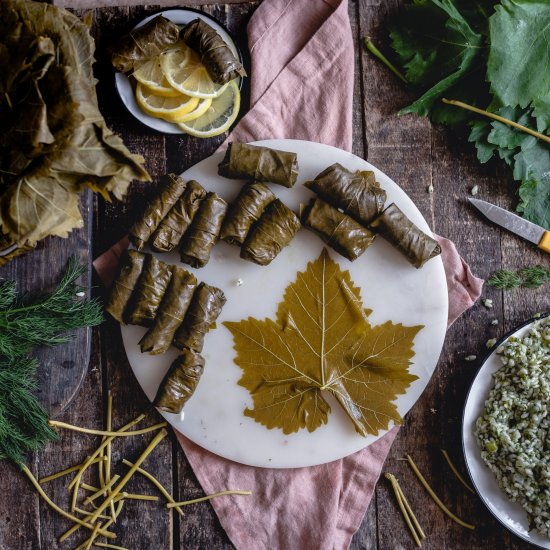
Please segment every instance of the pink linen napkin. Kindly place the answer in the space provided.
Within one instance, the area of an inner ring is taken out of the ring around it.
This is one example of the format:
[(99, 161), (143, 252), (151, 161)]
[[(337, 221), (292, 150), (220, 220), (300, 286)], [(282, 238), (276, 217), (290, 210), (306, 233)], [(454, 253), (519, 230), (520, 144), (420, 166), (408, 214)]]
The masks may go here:
[[(352, 150), (353, 43), (348, 15), (347, 0), (264, 0), (249, 22), (248, 33), (252, 64), (251, 77), (251, 108), (227, 140), (251, 141), (270, 138), (292, 138), (316, 141)], [(249, 489), (254, 493), (246, 498), (222, 497), (211, 501), (223, 527), (237, 549), (345, 549), (362, 522), (384, 462), (398, 430), (394, 428), (374, 444), (346, 458), (316, 467), (280, 470), (249, 467), (219, 457), (199, 447), (177, 432), (178, 439), (205, 493), (209, 494), (230, 488)], [(437, 236), (441, 246), (449, 293), (449, 325), (476, 301), (481, 292), (482, 281), (473, 275), (451, 241)], [(94, 265), (100, 276), (108, 282), (127, 243), (123, 240), (95, 261)]]

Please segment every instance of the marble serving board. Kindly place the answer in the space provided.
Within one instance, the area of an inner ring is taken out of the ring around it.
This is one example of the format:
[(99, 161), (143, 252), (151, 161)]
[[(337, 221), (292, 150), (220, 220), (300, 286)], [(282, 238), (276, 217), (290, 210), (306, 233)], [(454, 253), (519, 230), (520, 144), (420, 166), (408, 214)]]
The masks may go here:
[[(223, 321), (238, 321), (249, 316), (261, 319), (274, 316), (285, 288), (308, 263), (318, 257), (324, 245), (318, 236), (302, 228), (290, 245), (266, 268), (240, 259), (238, 247), (221, 242), (215, 246), (210, 262), (202, 269), (187, 268), (201, 280), (221, 288), (227, 296), (227, 302), (217, 322), (217, 328), (207, 335), (203, 354), (206, 360), (205, 371), (195, 393), (184, 408), (184, 416), (165, 414), (166, 419), (178, 430), (197, 444), (223, 457), (252, 466), (284, 468), (309, 466), (329, 462), (351, 454), (374, 442), (386, 432), (364, 437), (357, 434), (352, 423), (338, 404), (327, 395), (332, 409), (328, 423), (312, 433), (303, 430), (288, 436), (278, 429), (269, 430), (243, 414), (244, 409), (253, 405), (251, 397), (246, 389), (237, 384), (242, 372), (233, 360), (235, 355), (231, 333), (223, 325)], [(440, 257), (431, 260), (421, 269), (417, 270), (387, 242), (380, 238), (353, 264), (330, 249), (330, 256), (349, 272), (356, 286), (360, 287), (364, 307), (374, 310), (369, 319), (374, 326), (390, 320), (408, 326), (425, 325), (413, 342), (415, 354), (410, 371), (419, 377), (396, 402), (399, 413), (404, 416), (423, 392), (436, 366), (442, 347), (447, 326), (448, 297), (444, 268)], [(270, 184), (273, 192), (295, 212), (314, 195), (301, 184), (337, 161), (350, 170), (372, 170), (388, 195), (387, 204), (395, 202), (414, 223), (429, 234), (430, 230), (421, 214), (403, 190), (387, 176), (361, 158), (331, 146), (296, 140), (268, 140), (255, 143), (297, 153), (300, 170), (297, 183), (292, 189)], [(138, 343), (146, 329), (135, 326), (122, 326), (122, 334), (129, 361), (137, 378), (148, 397), (153, 400), (160, 382), (178, 352), (175, 348), (160, 356), (141, 355)], [(229, 202), (235, 198), (244, 182), (218, 176), (217, 167), (224, 154), (216, 153), (183, 173), (184, 178), (197, 180), (209, 191), (215, 191)], [(175, 264), (179, 262), (178, 254), (159, 255), (164, 261)]]

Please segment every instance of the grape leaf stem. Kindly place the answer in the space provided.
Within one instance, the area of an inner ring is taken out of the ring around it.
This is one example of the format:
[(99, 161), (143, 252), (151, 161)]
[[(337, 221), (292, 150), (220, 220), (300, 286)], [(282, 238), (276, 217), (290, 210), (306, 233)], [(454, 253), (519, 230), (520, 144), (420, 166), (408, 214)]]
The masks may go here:
[(526, 133), (550, 144), (550, 136), (545, 135), (513, 121), (501, 116), (457, 100), (449, 100), (445, 98), (441, 98), (443, 103), (459, 107), (506, 124)]

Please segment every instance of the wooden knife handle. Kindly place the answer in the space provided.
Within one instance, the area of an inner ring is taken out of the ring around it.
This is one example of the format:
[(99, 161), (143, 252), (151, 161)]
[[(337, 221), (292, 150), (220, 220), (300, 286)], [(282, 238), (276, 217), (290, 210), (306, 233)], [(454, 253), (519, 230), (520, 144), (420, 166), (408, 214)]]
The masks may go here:
[(550, 231), (545, 231), (538, 245), (538, 247), (546, 252), (550, 253)]

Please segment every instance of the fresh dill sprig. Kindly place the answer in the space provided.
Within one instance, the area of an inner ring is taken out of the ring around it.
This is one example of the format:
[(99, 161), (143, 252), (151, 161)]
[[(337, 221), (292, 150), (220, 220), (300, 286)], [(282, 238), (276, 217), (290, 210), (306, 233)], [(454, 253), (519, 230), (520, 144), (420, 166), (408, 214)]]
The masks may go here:
[(537, 288), (550, 281), (550, 269), (540, 265), (530, 267), (522, 268), (519, 273), (523, 280), (522, 286), (525, 288)]
[(508, 290), (517, 288), (522, 286), (522, 279), (518, 273), (513, 271), (507, 270), (499, 270), (492, 274), (492, 276), (487, 280), (487, 284), (503, 290)]
[(37, 389), (36, 372), (38, 365), (37, 360), (29, 357), (29, 353), (38, 345), (52, 346), (68, 341), (72, 336), (66, 332), (82, 327), (98, 325), (103, 321), (102, 306), (97, 300), (87, 300), (83, 288), (76, 284), (76, 280), (84, 273), (85, 267), (79, 265), (74, 258), (68, 262), (66, 271), (59, 284), (51, 293), (34, 296), (19, 296), (14, 280), (0, 282), (0, 459), (8, 458), (20, 465), (24, 465), (26, 452), (39, 450), (50, 440), (56, 439), (56, 433), (48, 424), (48, 414), (32, 392)]
[(496, 272), (487, 280), (487, 284), (503, 290), (509, 290), (519, 288), (530, 288), (535, 289), (550, 281), (550, 268), (539, 265), (536, 266), (526, 267), (517, 271), (505, 270), (500, 270)]
[(21, 358), (16, 360), (0, 359), (0, 459), (8, 458), (19, 464), (25, 463), (26, 452), (41, 449), (49, 440), (57, 439), (57, 434), (48, 424), (48, 415), (32, 393), (37, 388), (36, 373), (38, 363), (36, 359), (26, 358)]
[(82, 275), (86, 268), (80, 265), (73, 257), (68, 263), (65, 274), (56, 289), (50, 293), (35, 297), (18, 296), (15, 281), (5, 281), (0, 284), (0, 354), (9, 359), (25, 356), (35, 347), (40, 345), (53, 346), (63, 343), (71, 339), (73, 335), (66, 332), (82, 327), (99, 325), (103, 320), (102, 308), (98, 300), (86, 300), (84, 289), (76, 284), (76, 280)]

